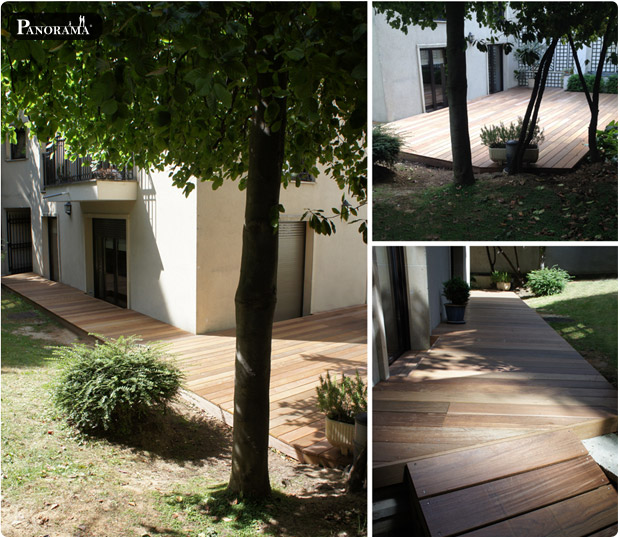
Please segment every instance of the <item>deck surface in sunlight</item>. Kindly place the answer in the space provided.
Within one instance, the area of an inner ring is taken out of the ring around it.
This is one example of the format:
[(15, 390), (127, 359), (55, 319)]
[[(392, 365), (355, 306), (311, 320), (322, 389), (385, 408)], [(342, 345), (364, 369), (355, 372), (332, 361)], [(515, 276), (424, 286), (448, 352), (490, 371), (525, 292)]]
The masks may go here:
[[(356, 306), (275, 323), (273, 331), (270, 402), (270, 446), (302, 461), (329, 465), (339, 460), (339, 452), (325, 440), (324, 418), (317, 408), (315, 388), (318, 384), (318, 377), (327, 371), (352, 374), (358, 369), (362, 375), (366, 375), (366, 306)], [(33, 273), (26, 273), (2, 278), (2, 284), (84, 333), (94, 333), (113, 338), (123, 335), (139, 334), (146, 340), (168, 341), (179, 365), (186, 375), (185, 385), (196, 404), (232, 425), (235, 351), (234, 330), (206, 335), (195, 335), (131, 310), (121, 308), (89, 296), (79, 290), (63, 284), (49, 281)]]
[[(566, 92), (558, 88), (546, 88), (539, 113), (539, 125), (543, 128), (545, 139), (540, 146), (540, 158), (533, 168), (542, 169), (565, 170), (572, 169), (588, 152), (588, 128), (591, 115), (584, 93)], [(402, 153), (415, 160), (438, 166), (451, 166), (452, 160), (449, 124), (449, 108), (416, 115), (386, 124), (387, 128), (402, 137), (404, 142)], [(468, 104), (469, 133), (474, 170), (499, 169), (499, 165), (490, 160), (488, 148), (481, 143), (480, 131), (483, 126), (498, 125), (500, 121), (507, 125), (525, 115), (531, 93), (530, 89), (517, 87), (472, 100)], [(600, 94), (598, 129), (603, 129), (610, 121), (618, 119), (618, 109), (617, 94)]]
[(395, 361), (390, 369), (391, 378), (373, 387), (373, 460), (374, 488), (402, 482), (405, 462), (509, 438), (568, 427), (582, 439), (617, 430), (617, 391), (532, 309), (511, 292), (473, 291), (467, 311), (465, 325), (440, 325), (435, 332), (438, 339), (428, 352), (409, 353)]

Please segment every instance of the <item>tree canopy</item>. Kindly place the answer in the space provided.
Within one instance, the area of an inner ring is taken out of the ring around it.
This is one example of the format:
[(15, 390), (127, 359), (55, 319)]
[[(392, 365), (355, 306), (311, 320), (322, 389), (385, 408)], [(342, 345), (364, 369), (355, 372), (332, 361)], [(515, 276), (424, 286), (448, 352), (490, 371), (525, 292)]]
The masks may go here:
[[(286, 77), (274, 77), (272, 86), (263, 90), (263, 97), (289, 98), (285, 126), (275, 121), (275, 104), (265, 116), (272, 130), (286, 129), (282, 180), (285, 186), (301, 171), (318, 174), (318, 164), (343, 187), (347, 185), (359, 202), (366, 198), (365, 130), (366, 126), (366, 33), (365, 4), (298, 2), (290, 3), (193, 2), (123, 3), (13, 3), (3, 4), (2, 77), (4, 104), (2, 112), (3, 134), (18, 120), (20, 110), (28, 118), (31, 131), (43, 142), (60, 134), (73, 154), (101, 156), (120, 164), (133, 156), (138, 167), (174, 168), (173, 181), (188, 194), (194, 187), (195, 180), (211, 181), (215, 189), (226, 179), (243, 179), (248, 167), (248, 120), (259, 99), (254, 91), (257, 76), (274, 67), (258, 51), (268, 46), (277, 52), (278, 72)], [(8, 27), (9, 13), (33, 11), (97, 11), (104, 19), (103, 34), (97, 41), (21, 41), (10, 35)]]

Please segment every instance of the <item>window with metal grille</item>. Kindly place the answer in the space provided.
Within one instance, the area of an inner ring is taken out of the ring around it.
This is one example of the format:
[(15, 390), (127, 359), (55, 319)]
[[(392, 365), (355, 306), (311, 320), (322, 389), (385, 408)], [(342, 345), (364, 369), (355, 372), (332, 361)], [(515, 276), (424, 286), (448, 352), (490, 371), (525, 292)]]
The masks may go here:
[(32, 250), (31, 217), (30, 208), (17, 208), (15, 209), (6, 209), (7, 226), (6, 233), (8, 270), (10, 274), (32, 272)]

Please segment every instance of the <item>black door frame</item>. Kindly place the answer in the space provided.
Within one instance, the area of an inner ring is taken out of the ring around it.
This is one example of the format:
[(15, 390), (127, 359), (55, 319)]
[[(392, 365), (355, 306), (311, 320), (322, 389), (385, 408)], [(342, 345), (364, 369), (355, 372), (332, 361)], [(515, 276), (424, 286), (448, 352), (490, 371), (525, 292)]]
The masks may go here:
[[(497, 93), (504, 90), (503, 75), (503, 59), (504, 53), (502, 44), (497, 44), (493, 45), (488, 45), (488, 66), (489, 88), (489, 94)], [(496, 73), (495, 66), (499, 66), (498, 73)], [(494, 79), (496, 80), (496, 84), (492, 84)]]
[(394, 299), (398, 347), (399, 348), (391, 353), (388, 349), (388, 363), (391, 364), (404, 353), (410, 349), (410, 343), (409, 320), (404, 253), (403, 247), (387, 247), (391, 286)]
[[(119, 270), (120, 266), (119, 245), (119, 241), (123, 240), (126, 241), (126, 219), (93, 219), (93, 259), (94, 281), (94, 293), (95, 297), (124, 308), (128, 307), (128, 298), (127, 293), (123, 294), (119, 293)], [(105, 225), (101, 222), (106, 220), (123, 222), (123, 230), (105, 231)], [(105, 276), (107, 271), (108, 266), (113, 267), (113, 280), (111, 289), (107, 289)], [(107, 258), (106, 247), (106, 240), (113, 240), (113, 259)], [(125, 265), (124, 270), (126, 276), (127, 273), (127, 260), (125, 256)]]
[[(424, 81), (422, 76), (422, 82), (424, 101), (424, 105), (425, 111), (437, 110), (448, 106), (448, 103), (446, 87), (446, 51), (445, 47), (425, 47), (420, 49), (420, 59), (422, 62), (423, 55), (427, 54), (427, 59), (430, 70), (430, 76), (432, 103), (426, 103), (426, 95), (424, 91)], [(437, 99), (437, 85), (436, 87), (433, 65), (433, 51), (440, 51), (443, 58), (443, 62), (440, 73), (441, 73), (441, 86), (443, 102), (439, 103)]]
[[(47, 216), (48, 246), (48, 257), (50, 276), (50, 280), (55, 281), (59, 281), (59, 259), (58, 236), (58, 220), (56, 216)], [(54, 241), (51, 223), (54, 222), (56, 226), (56, 237)]]

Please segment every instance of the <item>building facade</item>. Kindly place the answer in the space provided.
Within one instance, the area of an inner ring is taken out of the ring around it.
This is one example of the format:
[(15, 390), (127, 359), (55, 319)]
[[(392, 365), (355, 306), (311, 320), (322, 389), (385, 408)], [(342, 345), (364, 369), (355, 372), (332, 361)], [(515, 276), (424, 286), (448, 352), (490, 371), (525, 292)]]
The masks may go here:
[[(5, 161), (2, 168), (2, 275), (30, 271), (74, 287), (96, 297), (142, 313), (193, 333), (202, 333), (234, 327), (234, 296), (239, 276), (245, 193), (230, 181), (214, 192), (208, 182), (197, 182), (197, 187), (187, 198), (172, 183), (167, 172), (100, 170), (77, 177), (59, 178), (56, 174), (61, 161), (49, 170), (50, 151), (41, 150), (36, 140), (25, 138), (25, 154), (15, 158), (15, 147), (5, 143)], [(323, 175), (282, 191), (281, 201), (286, 211), (281, 217), (277, 320), (363, 303), (366, 299), (366, 247), (356, 227), (341, 223), (335, 236), (317, 236), (300, 218), (306, 209), (338, 205), (342, 192), (333, 180)]]

